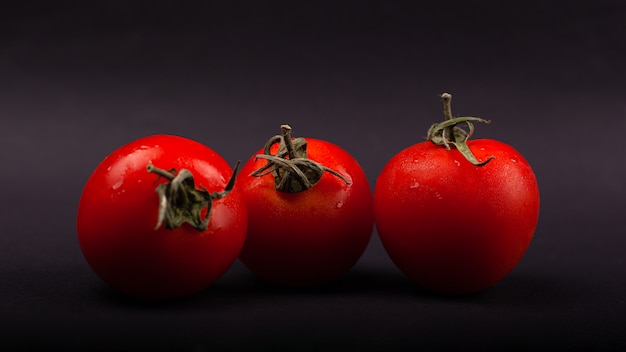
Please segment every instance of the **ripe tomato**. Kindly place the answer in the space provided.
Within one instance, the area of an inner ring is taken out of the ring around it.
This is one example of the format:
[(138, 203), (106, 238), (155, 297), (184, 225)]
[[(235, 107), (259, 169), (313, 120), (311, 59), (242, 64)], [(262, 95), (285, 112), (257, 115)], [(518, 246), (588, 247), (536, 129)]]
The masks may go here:
[(168, 135), (155, 135), (136, 140), (117, 149), (103, 160), (88, 179), (80, 199), (77, 216), (77, 230), (79, 243), (85, 259), (97, 275), (114, 289), (135, 297), (157, 300), (177, 298), (193, 294), (207, 287), (222, 275), (236, 259), (244, 242), (247, 223), (247, 211), (242, 197), (229, 180), (235, 175), (228, 163), (218, 154), (208, 147), (186, 138)]
[(331, 143), (315, 139), (291, 138), (289, 126), (283, 125), (283, 136), (275, 136), (254, 156), (244, 165), (237, 181), (246, 201), (249, 217), (248, 234), (240, 256), (241, 262), (260, 277), (273, 283), (291, 286), (310, 286), (326, 283), (339, 277), (350, 269), (359, 259), (368, 245), (373, 228), (372, 194), (366, 176), (357, 161), (343, 149)]
[[(383, 246), (396, 266), (411, 279), (426, 289), (451, 294), (473, 293), (488, 288), (504, 278), (520, 261), (532, 239), (539, 215), (539, 191), (534, 173), (522, 155), (505, 143), (488, 139), (475, 140), (465, 143), (470, 134), (448, 122), (443, 128), (453, 127), (444, 136), (455, 139), (445, 143), (457, 144), (457, 148), (448, 149), (443, 146), (442, 129), (436, 126), (431, 129), (431, 140), (408, 147), (393, 157), (383, 169), (377, 180), (374, 192), (374, 210), (377, 229)], [(478, 118), (459, 118), (458, 123), (467, 123)], [(449, 95), (444, 100), (449, 108)]]

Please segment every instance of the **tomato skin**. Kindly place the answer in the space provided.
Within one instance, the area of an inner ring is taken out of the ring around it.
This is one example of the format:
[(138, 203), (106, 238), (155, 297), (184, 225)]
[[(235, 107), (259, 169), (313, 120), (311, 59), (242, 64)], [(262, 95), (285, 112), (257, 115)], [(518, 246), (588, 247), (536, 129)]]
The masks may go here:
[(374, 193), (374, 209), (377, 229), (383, 246), (394, 263), (407, 277), (426, 289), (448, 294), (463, 294), (477, 292), (494, 285), (502, 279), (518, 264), (531, 242), (539, 217), (539, 191), (534, 173), (525, 159), (508, 144), (489, 139), (478, 139), (467, 143), (478, 160), (485, 160), (490, 156), (496, 157), (483, 167), (473, 166), (455, 149), (447, 150), (430, 142), (423, 142), (407, 148), (393, 157), (383, 169), (377, 180)]
[(147, 171), (146, 167), (151, 161), (155, 166), (165, 169), (188, 169), (193, 173), (196, 186), (205, 186), (209, 192), (223, 191), (232, 173), (231, 167), (221, 156), (207, 146), (186, 138), (168, 135), (153, 135), (136, 140), (115, 150), (100, 163), (87, 181), (80, 199), (77, 215), (77, 230), (80, 247), (87, 262), (99, 277), (113, 288), (128, 295), (150, 300), (173, 299), (191, 295), (206, 288), (221, 276), (236, 259), (245, 239), (247, 212), (242, 196), (235, 187), (225, 198), (214, 200), (208, 228), (201, 232), (186, 223), (173, 230), (161, 226), (155, 230), (158, 216), (159, 197), (155, 191), (157, 185), (168, 180)]
[[(239, 258), (244, 265), (260, 277), (272, 283), (289, 286), (311, 286), (323, 284), (337, 279), (355, 265), (367, 247), (373, 230), (373, 215), (371, 190), (365, 174), (355, 159), (340, 147), (325, 141), (307, 138), (309, 158), (339, 173), (352, 183), (348, 184), (334, 175), (325, 172), (319, 182), (308, 190), (296, 193), (276, 191), (273, 175), (256, 177), (249, 174), (267, 164), (264, 159), (254, 160), (254, 156), (243, 166), (237, 181), (246, 201), (249, 217), (247, 238)], [(264, 153), (260, 149), (256, 155)]]

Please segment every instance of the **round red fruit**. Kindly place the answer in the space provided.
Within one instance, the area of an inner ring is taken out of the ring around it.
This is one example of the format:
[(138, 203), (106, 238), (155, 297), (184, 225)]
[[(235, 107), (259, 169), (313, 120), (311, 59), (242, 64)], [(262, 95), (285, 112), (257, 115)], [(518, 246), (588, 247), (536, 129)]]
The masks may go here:
[(348, 153), (337, 145), (318, 139), (291, 138), (291, 127), (282, 125), (282, 134), (271, 138), (261, 150), (244, 165), (237, 181), (246, 201), (249, 215), (249, 224), (247, 238), (240, 256), (241, 262), (260, 277), (274, 283), (290, 286), (309, 286), (323, 284), (338, 278), (354, 266), (368, 245), (373, 228), (372, 194), (366, 176), (357, 161)]
[(79, 202), (77, 217), (77, 230), (80, 247), (87, 262), (99, 277), (117, 291), (140, 298), (154, 300), (171, 299), (189, 296), (206, 288), (221, 276), (235, 261), (243, 245), (247, 228), (247, 214), (245, 204), (238, 190), (232, 189), (235, 175), (228, 163), (217, 153), (205, 145), (182, 137), (167, 135), (155, 135), (136, 140), (115, 150), (99, 164), (86, 183)]
[[(374, 207), (376, 224), (380, 239), (393, 262), (408, 277), (426, 289), (447, 294), (462, 294), (478, 292), (496, 284), (514, 269), (525, 253), (534, 234), (539, 214), (539, 190), (533, 170), (520, 153), (505, 143), (489, 139), (467, 141), (473, 130), (472, 121), (488, 122), (474, 117), (452, 119), (450, 112), (450, 94), (443, 94), (446, 121), (430, 128), (428, 141), (411, 146), (394, 156), (383, 169), (377, 180), (374, 193)], [(460, 128), (460, 123), (469, 125), (469, 133)]]

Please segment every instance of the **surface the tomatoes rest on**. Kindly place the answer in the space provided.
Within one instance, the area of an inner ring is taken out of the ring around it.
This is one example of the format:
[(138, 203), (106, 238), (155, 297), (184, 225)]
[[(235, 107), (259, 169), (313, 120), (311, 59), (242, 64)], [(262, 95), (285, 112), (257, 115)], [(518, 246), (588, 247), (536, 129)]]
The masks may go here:
[[(207, 146), (182, 137), (167, 135), (155, 135), (136, 140), (117, 149), (103, 160), (88, 179), (80, 199), (77, 216), (77, 230), (80, 247), (87, 262), (97, 275), (113, 288), (129, 295), (149, 299), (166, 299), (184, 297), (198, 292), (217, 280), (235, 261), (243, 245), (247, 226), (247, 209), (236, 187), (223, 197), (211, 201), (207, 229), (199, 230), (186, 222), (176, 228), (169, 229), (159, 223), (160, 196), (155, 189), (170, 180), (147, 170), (147, 164), (177, 173), (184, 169), (191, 172), (196, 187), (211, 194), (223, 191), (233, 173), (229, 164), (218, 154)], [(207, 214), (207, 207), (201, 210), (203, 219)]]
[(539, 192), (535, 176), (530, 166), (520, 153), (507, 144), (491, 139), (463, 141), (475, 160), (471, 162), (456, 148), (447, 148), (428, 141), (411, 146), (392, 157), (378, 176), (374, 192), (374, 209), (377, 229), (383, 246), (396, 266), (413, 281), (427, 289), (444, 293), (457, 294), (477, 292), (493, 286), (513, 270), (525, 253), (534, 234), (539, 214)]
[[(267, 160), (258, 155), (278, 155), (278, 141), (266, 150), (261, 150), (245, 163), (238, 176), (237, 183), (245, 198), (249, 213), (248, 232), (245, 243), (239, 258), (243, 264), (260, 277), (273, 283), (291, 286), (308, 286), (324, 284), (340, 277), (355, 265), (367, 247), (373, 230), (373, 215), (371, 190), (365, 174), (355, 159), (339, 146), (325, 141), (311, 138), (303, 139), (293, 139), (294, 144), (306, 143), (306, 157), (326, 168), (317, 182), (309, 188), (292, 192), (277, 190), (279, 182), (275, 176), (284, 176), (282, 172), (260, 174), (256, 172), (269, 164)], [(292, 160), (299, 159), (286, 157)]]

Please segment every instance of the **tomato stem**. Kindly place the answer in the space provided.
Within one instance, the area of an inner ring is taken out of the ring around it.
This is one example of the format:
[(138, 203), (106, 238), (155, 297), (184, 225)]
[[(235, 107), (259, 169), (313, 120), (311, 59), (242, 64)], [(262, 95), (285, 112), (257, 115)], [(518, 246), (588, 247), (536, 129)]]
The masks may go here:
[[(437, 145), (443, 145), (447, 150), (451, 149), (451, 145), (461, 152), (465, 159), (474, 165), (480, 167), (485, 165), (495, 157), (490, 155), (484, 162), (479, 162), (473, 154), (467, 145), (467, 140), (473, 135), (474, 129), (473, 121), (487, 124), (491, 121), (476, 117), (463, 117), (453, 118), (451, 110), (451, 94), (447, 93), (443, 93), (441, 97), (443, 101), (444, 111), (444, 121), (440, 123), (432, 125), (428, 131), (428, 140)], [(468, 132), (459, 126), (464, 123), (468, 128)]]
[(291, 137), (291, 127), (288, 125), (281, 125), (282, 136), (282, 140), (284, 141), (287, 151), (290, 160), (296, 158), (293, 143)]
[(443, 102), (444, 120), (447, 121), (452, 119), (451, 104), (451, 94), (447, 93), (443, 93), (441, 96)]
[[(443, 93), (441, 96), (443, 104), (444, 117), (444, 121), (449, 121), (453, 119), (452, 115), (451, 106), (451, 100), (452, 96), (448, 93)], [(442, 135), (442, 142), (448, 151), (450, 149), (450, 145), (449, 136), (454, 136), (454, 131), (455, 125), (451, 123), (450, 125), (443, 127), (441, 131)]]
[[(256, 155), (255, 160), (261, 158), (267, 160), (267, 164), (251, 173), (250, 176), (261, 177), (271, 173), (274, 177), (275, 185), (276, 190), (289, 193), (296, 193), (307, 190), (314, 186), (321, 178), (324, 172), (328, 172), (341, 179), (347, 184), (351, 184), (349, 180), (339, 173), (323, 165), (308, 158), (307, 151), (307, 142), (303, 137), (292, 139), (291, 134), (291, 127), (288, 125), (281, 125), (281, 129), (282, 135), (277, 135), (270, 138), (266, 143), (264, 147), (264, 154), (260, 154)], [(279, 142), (279, 148), (275, 155), (271, 154), (271, 147)]]
[[(166, 170), (155, 167), (152, 163), (149, 163), (146, 168), (148, 172), (167, 178), (169, 182), (159, 184), (155, 190), (159, 196), (159, 203), (158, 218), (155, 231), (164, 223), (167, 229), (174, 229), (179, 227), (186, 222), (199, 231), (203, 231), (207, 229), (211, 213), (213, 200), (225, 197), (233, 188), (237, 172), (240, 162), (238, 161), (234, 169), (230, 179), (223, 191), (210, 193), (207, 189), (202, 186), (198, 189), (195, 185), (193, 174), (187, 169), (181, 169), (177, 174), (175, 169)], [(204, 217), (200, 214), (207, 207), (206, 213)]]
[(152, 163), (149, 163), (146, 168), (148, 172), (157, 174), (158, 176), (166, 178), (170, 181), (174, 179), (176, 174), (176, 169), (166, 170), (155, 167)]

